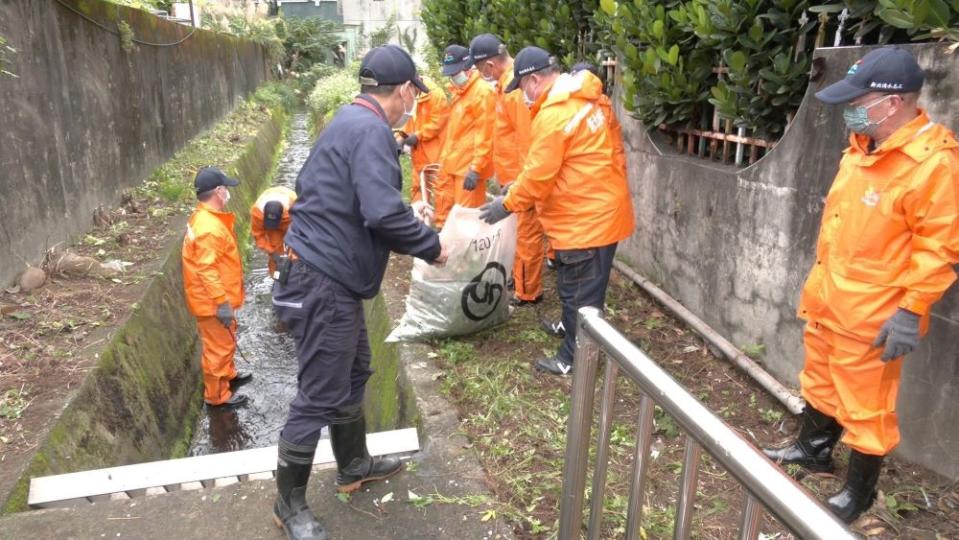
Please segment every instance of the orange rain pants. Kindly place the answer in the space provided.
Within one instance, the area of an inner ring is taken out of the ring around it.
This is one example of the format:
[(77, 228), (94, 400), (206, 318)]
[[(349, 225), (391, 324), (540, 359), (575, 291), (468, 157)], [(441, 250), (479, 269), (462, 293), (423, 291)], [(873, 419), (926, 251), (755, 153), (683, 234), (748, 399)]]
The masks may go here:
[(802, 395), (811, 406), (823, 413), (835, 418), (846, 429), (842, 441), (859, 452), (871, 455), (886, 455), (898, 445), (900, 437), (895, 409), (902, 364), (902, 357), (885, 363), (880, 359), (883, 349), (833, 331), (818, 323), (808, 323), (804, 332), (805, 364), (800, 376)]
[(236, 331), (236, 324), (234, 320), (232, 331), (223, 326), (216, 317), (197, 317), (197, 326), (202, 345), (201, 362), (204, 386), (204, 401), (211, 405), (219, 405), (229, 400), (233, 396), (230, 387), (230, 382), (237, 374), (234, 362), (234, 356), (236, 349), (236, 344), (233, 338)]

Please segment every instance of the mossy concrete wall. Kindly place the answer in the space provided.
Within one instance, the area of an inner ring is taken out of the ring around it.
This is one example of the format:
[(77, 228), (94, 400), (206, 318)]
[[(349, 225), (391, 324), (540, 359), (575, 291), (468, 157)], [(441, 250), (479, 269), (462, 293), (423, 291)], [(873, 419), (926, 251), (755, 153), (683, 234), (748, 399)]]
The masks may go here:
[[(102, 0), (0, 0), (0, 33), (17, 52), (4, 53), (16, 78), (0, 75), (0, 217), (0, 284), (6, 286), (24, 266), (23, 261), (38, 262), (45, 249), (89, 228), (96, 206), (114, 204), (124, 188), (134, 186), (201, 131), (210, 126), (270, 76), (270, 60), (264, 46), (231, 36), (189, 27), (159, 19), (145, 11), (128, 8)], [(128, 38), (154, 44), (135, 43)]]
[[(30, 478), (183, 456), (187, 451), (198, 412), (202, 404), (201, 378), (195, 321), (186, 308), (183, 291), (180, 251), (186, 216), (170, 234), (167, 250), (161, 255), (157, 274), (147, 285), (136, 307), (99, 354), (99, 359), (50, 431), (4, 506), (4, 512), (25, 510)], [(239, 238), (248, 238), (250, 229), (248, 209), (260, 191), (268, 185), (283, 138), (286, 114), (277, 110), (227, 171), (241, 180), (230, 208), (238, 214), (235, 229)]]
[(364, 404), (368, 432), (384, 431), (413, 426), (419, 423), (415, 394), (406, 372), (401, 363), (400, 344), (384, 342), (394, 325), (388, 310), (382, 290), (377, 297), (364, 303), (368, 334), (373, 356), (371, 367), (374, 372), (367, 385)]

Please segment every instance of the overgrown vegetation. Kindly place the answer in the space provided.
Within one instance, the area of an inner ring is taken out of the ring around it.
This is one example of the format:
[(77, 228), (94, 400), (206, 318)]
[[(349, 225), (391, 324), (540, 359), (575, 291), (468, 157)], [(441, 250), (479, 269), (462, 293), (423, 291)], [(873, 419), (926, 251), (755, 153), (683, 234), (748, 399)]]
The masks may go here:
[(499, 0), (495, 2), (483, 0), (424, 0), (421, 15), (432, 45), (439, 58), (447, 45), (455, 43), (467, 46), (472, 37), (487, 31), (498, 35), (511, 45), (514, 55), (522, 46), (537, 45), (556, 55), (569, 65), (578, 60), (592, 55), (600, 47), (594, 38), (596, 24), (592, 17), (598, 6), (598, 0), (587, 0), (580, 2), (568, 2), (560, 0)]
[(389, 43), (392, 37), (397, 34), (396, 14), (392, 13), (387, 19), (381, 27), (373, 31), (369, 35), (370, 48), (377, 47)]
[[(607, 0), (572, 3), (548, 0), (525, 2), (514, 0), (424, 0), (422, 16), (434, 50), (440, 51), (450, 43), (467, 44), (472, 37), (485, 31), (499, 34), (514, 53), (525, 45), (535, 44), (561, 57), (567, 66), (578, 60), (601, 61), (607, 54), (617, 56), (624, 88), (624, 105), (650, 129), (660, 126), (710, 128), (713, 107), (721, 117), (759, 136), (772, 139), (779, 137), (805, 94), (813, 47), (831, 43), (838, 31), (845, 44), (897, 43), (930, 40), (951, 40), (953, 52), (959, 45), (959, 0), (847, 0), (816, 3), (805, 0)], [(841, 10), (847, 10), (839, 30)]]
[(307, 101), (314, 120), (317, 125), (330, 119), (339, 107), (351, 101), (359, 91), (359, 85), (356, 75), (358, 68), (351, 66), (350, 68), (338, 70), (327, 76), (318, 80)]

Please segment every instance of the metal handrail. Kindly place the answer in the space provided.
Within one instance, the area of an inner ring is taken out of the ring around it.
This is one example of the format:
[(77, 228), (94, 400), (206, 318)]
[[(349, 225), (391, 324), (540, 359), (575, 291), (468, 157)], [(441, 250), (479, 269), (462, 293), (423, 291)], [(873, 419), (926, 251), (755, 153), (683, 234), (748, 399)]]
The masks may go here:
[(638, 539), (652, 434), (654, 405), (658, 405), (675, 420), (687, 435), (682, 477), (674, 530), (674, 539), (689, 539), (701, 452), (705, 450), (741, 484), (746, 492), (739, 538), (756, 540), (764, 508), (801, 539), (839, 540), (856, 538), (841, 522), (799, 484), (768, 459), (754, 446), (704, 406), (643, 352), (602, 318), (599, 309), (587, 307), (579, 310), (576, 339), (575, 365), (567, 439), (559, 532), (559, 540), (579, 538), (582, 525), (584, 493), (595, 387), (598, 373), (600, 347), (607, 355), (598, 433), (597, 461), (594, 469), (590, 519), (586, 537), (598, 540), (600, 533), (613, 412), (616, 376), (620, 370), (642, 390), (627, 518), (626, 539)]

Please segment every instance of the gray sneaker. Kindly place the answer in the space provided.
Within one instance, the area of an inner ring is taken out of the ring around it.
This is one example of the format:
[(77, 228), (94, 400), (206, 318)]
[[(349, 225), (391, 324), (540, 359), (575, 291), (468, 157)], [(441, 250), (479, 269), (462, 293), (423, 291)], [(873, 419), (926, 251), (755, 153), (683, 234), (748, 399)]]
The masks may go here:
[(573, 364), (561, 359), (554, 357), (544, 358), (537, 361), (535, 366), (537, 370), (546, 372), (560, 376), (568, 376), (572, 374), (573, 368)]

